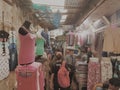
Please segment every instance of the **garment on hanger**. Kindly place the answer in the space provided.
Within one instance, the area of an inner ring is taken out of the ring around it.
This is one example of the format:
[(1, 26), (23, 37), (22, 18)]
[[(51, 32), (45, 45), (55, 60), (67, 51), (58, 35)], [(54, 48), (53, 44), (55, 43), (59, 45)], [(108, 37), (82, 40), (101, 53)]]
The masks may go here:
[(69, 46), (73, 46), (75, 42), (75, 36), (74, 32), (71, 32), (71, 31), (67, 34), (66, 38), (68, 47)]
[(17, 48), (16, 43), (12, 42), (12, 44), (11, 42), (9, 46), (8, 49), (9, 47), (9, 52), (10, 58), (9, 63), (10, 71), (14, 71), (16, 67), (18, 64), (18, 59)]
[(41, 38), (37, 38), (36, 41), (36, 55), (43, 55), (44, 53), (44, 47), (45, 41)]
[(43, 31), (41, 32), (42, 38), (43, 36), (46, 41), (45, 45), (47, 49), (48, 47), (49, 49), (50, 43), (50, 38), (47, 32)]
[(120, 78), (120, 59), (119, 61), (120, 57), (119, 59), (118, 57), (115, 63), (115, 65), (114, 67), (113, 65), (114, 69), (113, 77), (118, 78)]
[(8, 45), (6, 41), (5, 44), (5, 48), (6, 50), (4, 54), (3, 55), (2, 46), (2, 42), (0, 42), (0, 80), (2, 80), (8, 77), (9, 73), (10, 73), (9, 70), (9, 57), (10, 59), (9, 54)]
[(119, 42), (120, 34), (120, 28), (116, 27), (116, 28), (109, 27), (105, 30), (104, 34), (104, 38), (103, 51), (111, 52), (116, 53), (120, 53), (120, 47), (117, 45), (120, 45), (120, 40)]

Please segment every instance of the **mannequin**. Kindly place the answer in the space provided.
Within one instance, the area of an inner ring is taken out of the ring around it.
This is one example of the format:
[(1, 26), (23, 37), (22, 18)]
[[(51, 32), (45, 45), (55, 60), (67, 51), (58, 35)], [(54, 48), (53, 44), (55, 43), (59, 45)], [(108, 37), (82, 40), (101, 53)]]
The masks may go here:
[(34, 55), (35, 47), (35, 35), (34, 35), (30, 32), (30, 28), (31, 22), (27, 21), (25, 21), (21, 27), (20, 27), (18, 32), (19, 32), (20, 45), (19, 56), (19, 62), (17, 63), (22, 64), (28, 64), (34, 62), (35, 58), (35, 53)]
[[(28, 21), (26, 21), (23, 23), (22, 27), (19, 28), (19, 32), (20, 34), (25, 35), (28, 33), (25, 29), (25, 28), (28, 30), (30, 29), (31, 22)], [(24, 28), (25, 27), (25, 28)]]

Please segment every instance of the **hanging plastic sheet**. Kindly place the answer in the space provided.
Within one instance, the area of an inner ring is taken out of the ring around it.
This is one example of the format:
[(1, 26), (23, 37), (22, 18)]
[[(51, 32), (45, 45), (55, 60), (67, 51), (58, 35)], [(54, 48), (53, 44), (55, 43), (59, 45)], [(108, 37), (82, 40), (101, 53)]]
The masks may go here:
[(59, 28), (61, 17), (61, 15), (59, 11), (57, 11), (57, 12), (53, 14), (52, 24), (57, 28), (58, 26)]
[(51, 11), (50, 7), (48, 6), (36, 4), (33, 4), (33, 8), (36, 10), (39, 10), (44, 12), (49, 11)]

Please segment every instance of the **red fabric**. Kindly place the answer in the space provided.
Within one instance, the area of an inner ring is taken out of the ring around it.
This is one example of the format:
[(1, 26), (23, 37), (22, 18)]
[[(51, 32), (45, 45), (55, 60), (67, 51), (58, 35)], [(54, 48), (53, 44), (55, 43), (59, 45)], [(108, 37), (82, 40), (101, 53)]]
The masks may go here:
[(91, 60), (88, 65), (88, 77), (87, 90), (92, 90), (92, 89), (94, 86), (95, 85), (98, 83), (100, 83), (100, 64), (95, 62), (91, 62)]
[(44, 73), (41, 69), (40, 72), (40, 77), (39, 78), (40, 90), (44, 90), (45, 83), (44, 81), (45, 77), (44, 79)]
[[(38, 81), (39, 79), (39, 74), (38, 73), (40, 68), (40, 64), (35, 62), (29, 65), (25, 65), (23, 66), (19, 65), (16, 69), (16, 73), (17, 83), (17, 90), (39, 90), (39, 85), (38, 87), (39, 83)], [(42, 88), (41, 90), (43, 90)]]
[(58, 72), (58, 81), (59, 85), (63, 88), (66, 88), (70, 86), (70, 80), (69, 75), (69, 71), (67, 71), (67, 69), (65, 67), (65, 62), (63, 62), (61, 67), (60, 68)]
[(19, 55), (18, 59), (19, 57), (19, 64), (25, 64), (29, 63), (34, 62), (35, 58), (35, 51), (34, 53), (35, 47), (35, 38), (32, 39), (30, 35), (30, 33), (28, 33), (28, 34), (24, 36), (20, 34), (19, 33), (20, 43)]

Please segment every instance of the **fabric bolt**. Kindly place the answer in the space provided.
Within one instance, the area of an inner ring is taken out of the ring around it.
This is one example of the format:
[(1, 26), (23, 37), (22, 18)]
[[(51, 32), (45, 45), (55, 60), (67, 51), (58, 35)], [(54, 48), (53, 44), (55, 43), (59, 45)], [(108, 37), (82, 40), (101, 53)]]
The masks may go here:
[(77, 63), (76, 66), (76, 76), (77, 74), (76, 78), (78, 83), (79, 83), (81, 89), (83, 86), (87, 86), (87, 79), (88, 69), (88, 65), (85, 63), (83, 63), (80, 61), (75, 62)]
[(35, 37), (32, 38), (31, 35), (33, 34), (29, 33), (28, 34), (24, 36), (20, 34), (19, 33), (20, 42), (20, 46), (18, 59), (18, 63), (21, 64), (25, 64), (29, 63), (34, 62), (35, 58)]
[(90, 61), (88, 65), (88, 79), (87, 86), (87, 90), (92, 90), (93, 86), (98, 83), (100, 82), (100, 66), (99, 62), (94, 62)]
[(45, 41), (43, 39), (37, 38), (36, 41), (36, 55), (43, 55), (44, 53), (44, 45)]
[(102, 58), (101, 63), (101, 81), (104, 82), (110, 79), (111, 77), (112, 79), (112, 73), (113, 75), (112, 70), (112, 64), (110, 60), (110, 58), (104, 58), (106, 57)]

